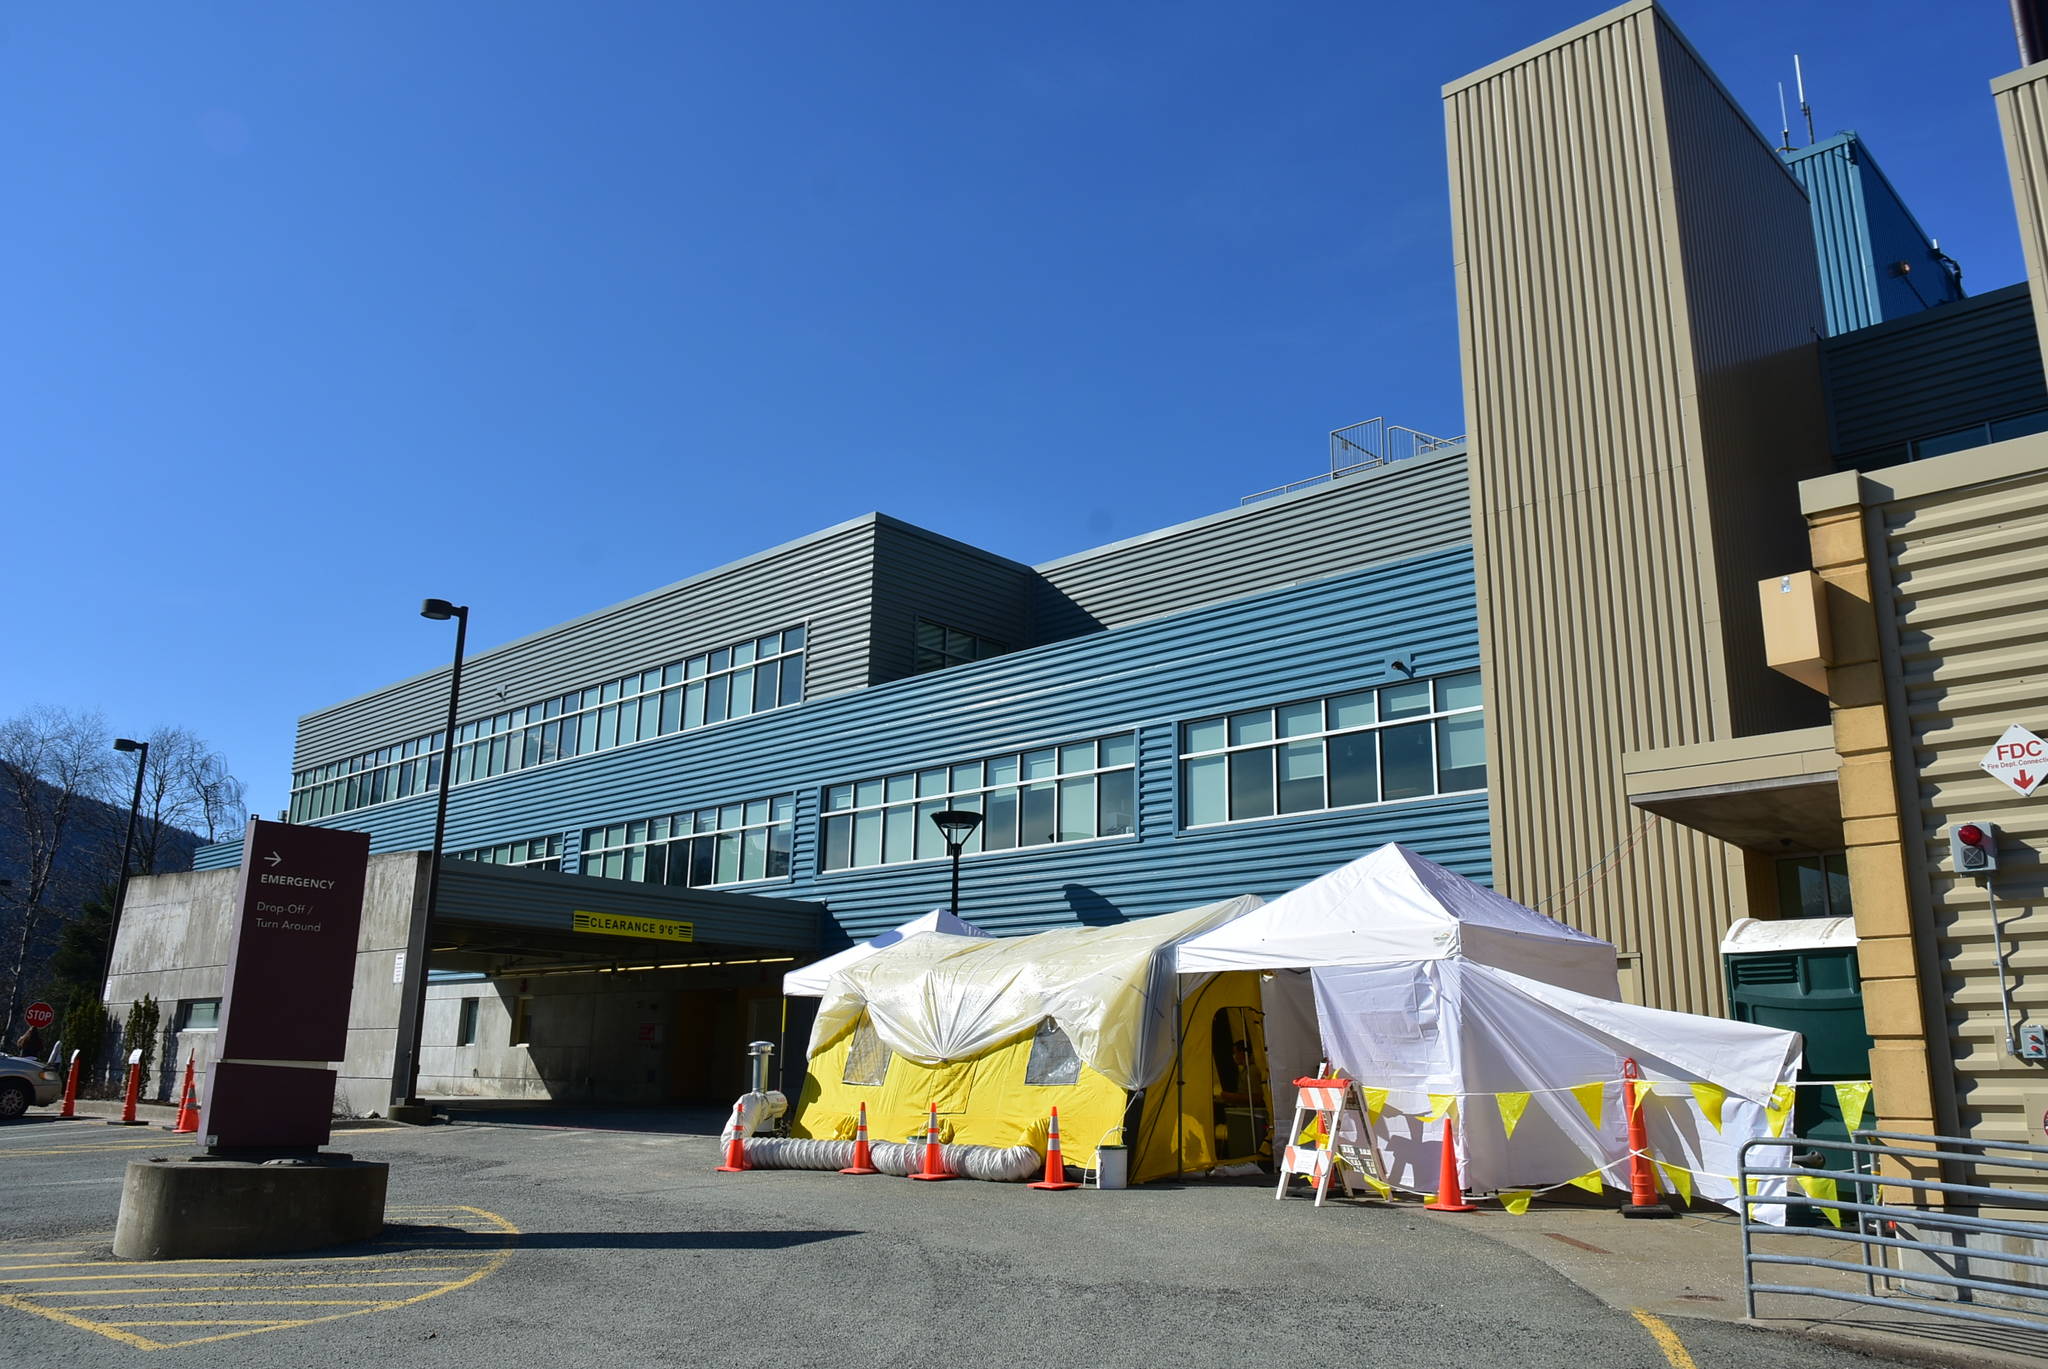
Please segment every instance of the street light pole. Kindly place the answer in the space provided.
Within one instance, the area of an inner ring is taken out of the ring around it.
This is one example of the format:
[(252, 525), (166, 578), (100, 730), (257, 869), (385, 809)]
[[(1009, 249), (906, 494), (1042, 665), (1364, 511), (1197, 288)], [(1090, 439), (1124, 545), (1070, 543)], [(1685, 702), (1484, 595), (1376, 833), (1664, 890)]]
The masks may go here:
[(942, 833), (948, 855), (951, 859), (951, 877), (950, 912), (957, 918), (959, 914), (959, 893), (960, 859), (964, 847), (983, 822), (983, 813), (971, 810), (946, 810), (932, 814), (932, 820)]
[(457, 627), (443, 740), (433, 842), (429, 854), (426, 896), (415, 916), (408, 938), (406, 1000), (401, 1006), (398, 1043), (402, 1065), (402, 1088), (394, 1078), (393, 1102), (419, 1108), (418, 1088), (427, 984), (427, 961), (431, 926), (436, 910), (449, 792), (452, 787), (454, 747), (469, 607), (429, 598), (421, 604), (421, 617), (437, 621), (456, 620)]
[(101, 981), (101, 995), (103, 999), (111, 972), (112, 957), (125, 905), (125, 896), (130, 874), (130, 862), (142, 795), (149, 747), (149, 742), (117, 737), (113, 743), (115, 751), (137, 753), (135, 781), (122, 853), (120, 875), (103, 957)]

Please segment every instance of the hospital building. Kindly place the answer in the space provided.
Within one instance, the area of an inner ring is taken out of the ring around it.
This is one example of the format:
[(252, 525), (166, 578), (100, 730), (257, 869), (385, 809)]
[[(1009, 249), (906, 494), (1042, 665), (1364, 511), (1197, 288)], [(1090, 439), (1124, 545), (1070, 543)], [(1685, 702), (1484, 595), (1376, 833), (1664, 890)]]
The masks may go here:
[[(469, 657), (462, 677), (441, 889), (422, 966), (402, 955), (423, 903), (450, 680), (444, 669), (312, 709), (298, 726), (290, 820), (370, 832), (373, 857), (343, 1095), (354, 1111), (382, 1111), (412, 1049), (399, 1005), (431, 970), (418, 1056), (428, 1097), (730, 1102), (750, 1039), (805, 1041), (779, 990), (783, 973), (948, 902), (951, 865), (931, 814), (967, 808), (984, 819), (960, 861), (960, 915), (999, 936), (1139, 919), (1247, 893), (1273, 897), (1391, 841), (1615, 945), (1624, 996), (1655, 1007), (1749, 1017), (1807, 1032), (1809, 1067), (1876, 1081), (1875, 1108), (1900, 1130), (2026, 1138), (2048, 1102), (2038, 1062), (2008, 1050), (2001, 984), (2023, 1021), (2048, 1021), (2048, 1000), (2023, 972), (2048, 963), (2048, 937), (2027, 927), (1997, 942), (1978, 881), (1949, 866), (1947, 830), (1968, 816), (2003, 833), (1999, 894), (2009, 919), (2040, 901), (2043, 820), (1976, 761), (2011, 723), (2048, 731), (2038, 686), (2048, 625), (2048, 417), (2039, 296), (2028, 281), (1971, 289), (1853, 131), (1787, 140), (1758, 129), (1662, 7), (1643, 0), (1610, 11), (1443, 88), (1466, 432), (1431, 436), (1383, 420), (1333, 432), (1329, 469), (1258, 498), (1219, 488), (1213, 515), (1032, 566), (874, 512)], [(241, 849), (205, 848), (193, 873), (133, 881), (108, 994), (116, 1008), (146, 992), (177, 1006), (178, 1051), (207, 1051)], [(2048, 222), (2033, 192), (2048, 164), (2048, 63), (1956, 95), (1997, 103), (2030, 276), (2048, 280)], [(688, 928), (688, 939), (618, 934), (633, 919)]]

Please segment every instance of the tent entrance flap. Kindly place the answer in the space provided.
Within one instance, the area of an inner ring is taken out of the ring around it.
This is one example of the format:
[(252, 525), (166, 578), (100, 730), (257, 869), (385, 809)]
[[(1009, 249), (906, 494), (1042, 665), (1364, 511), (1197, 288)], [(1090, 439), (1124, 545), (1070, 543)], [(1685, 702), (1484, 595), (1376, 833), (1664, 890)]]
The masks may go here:
[(1142, 1182), (1234, 1164), (1270, 1162), (1273, 1112), (1259, 974), (1232, 972), (1207, 977), (1180, 1002), (1177, 1058), (1170, 1078), (1163, 1077), (1143, 1095), (1137, 1134), (1131, 1142), (1134, 1181)]

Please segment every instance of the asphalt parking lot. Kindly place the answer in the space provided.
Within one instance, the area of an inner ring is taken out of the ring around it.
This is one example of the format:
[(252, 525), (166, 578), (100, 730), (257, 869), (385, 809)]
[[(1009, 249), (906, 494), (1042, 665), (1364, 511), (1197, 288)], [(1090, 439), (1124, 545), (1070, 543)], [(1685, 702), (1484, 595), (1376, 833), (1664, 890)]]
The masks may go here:
[(109, 1251), (123, 1166), (133, 1159), (190, 1154), (190, 1138), (36, 1116), (0, 1130), (0, 1334), (12, 1365), (120, 1365), (162, 1356), (265, 1366), (543, 1361), (550, 1365), (976, 1365), (1195, 1366), (1311, 1362), (1404, 1366), (1488, 1365), (1826, 1369), (1874, 1362), (1848, 1351), (1734, 1323), (1648, 1318), (1605, 1304), (1528, 1255), (1410, 1207), (1311, 1208), (1251, 1181), (1052, 1194), (968, 1181), (940, 1184), (793, 1172), (714, 1173), (716, 1116), (668, 1113), (509, 1113), (425, 1129), (380, 1128), (338, 1133), (334, 1148), (391, 1163), (390, 1228), (377, 1244), (262, 1260), (122, 1264)]

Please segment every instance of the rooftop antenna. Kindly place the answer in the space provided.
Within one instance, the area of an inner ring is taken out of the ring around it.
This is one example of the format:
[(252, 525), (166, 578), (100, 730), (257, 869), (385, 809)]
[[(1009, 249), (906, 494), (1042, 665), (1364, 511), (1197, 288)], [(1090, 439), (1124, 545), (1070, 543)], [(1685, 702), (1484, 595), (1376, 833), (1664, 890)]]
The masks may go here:
[(1794, 54), (1795, 76), (1799, 106), (1805, 121), (1809, 147), (1814, 141), (1814, 132), (1811, 108), (1806, 98), (1800, 54)]
[(1788, 153), (1793, 150), (1790, 143), (1790, 130), (1783, 83), (1779, 81), (1777, 87), (1781, 118), (1781, 144), (1778, 150), (1782, 153)]

